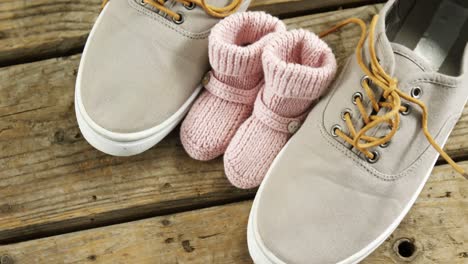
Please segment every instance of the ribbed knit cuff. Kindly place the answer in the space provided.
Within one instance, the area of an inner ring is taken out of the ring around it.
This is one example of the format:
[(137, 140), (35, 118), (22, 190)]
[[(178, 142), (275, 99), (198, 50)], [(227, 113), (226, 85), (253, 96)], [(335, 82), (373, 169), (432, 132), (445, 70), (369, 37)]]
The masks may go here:
[(271, 40), (270, 44), (266, 45), (262, 57), (266, 86), (271, 87), (270, 91), (278, 95), (290, 98), (306, 99), (313, 100), (319, 97), (322, 93), (329, 85), (335, 74), (337, 66), (335, 58), (331, 50), (328, 45), (314, 34), (304, 30), (294, 30), (286, 33), (276, 35)]
[(232, 15), (226, 18), (215, 26), (212, 30), (209, 39), (209, 53), (210, 63), (214, 71), (220, 74), (232, 76), (237, 76), (257, 74), (262, 71), (261, 55), (264, 47), (274, 32), (286, 31), (286, 26), (277, 18), (262, 12), (245, 12)]

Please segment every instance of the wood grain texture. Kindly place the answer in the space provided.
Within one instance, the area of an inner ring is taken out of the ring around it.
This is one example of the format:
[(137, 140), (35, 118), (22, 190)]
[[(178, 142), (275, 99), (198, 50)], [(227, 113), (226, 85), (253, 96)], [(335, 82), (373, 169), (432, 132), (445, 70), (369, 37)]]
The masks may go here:
[[(78, 53), (83, 47), (89, 32), (100, 10), (101, 0), (36, 0), (32, 1), (16, 0), (1, 0), (0, 5), (0, 66), (15, 64), (19, 62), (38, 60), (42, 58), (60, 57), (72, 53)], [(289, 12), (301, 10), (311, 12), (316, 9), (327, 8), (349, 4), (357, 4), (370, 1), (354, 0), (312, 1), (307, 0), (253, 0), (251, 5), (254, 10), (265, 10), (277, 15), (283, 15)]]
[[(0, 255), (7, 256), (16, 263), (50, 263), (162, 263), (251, 263), (246, 245), (246, 227), (251, 202), (243, 202), (234, 204), (187, 212), (73, 233), (5, 246), (0, 246)], [(374, 253), (361, 263), (367, 264), (384, 263), (408, 263), (406, 259), (402, 259), (394, 249), (395, 243), (401, 239), (408, 239), (417, 247), (410, 263), (419, 264), (441, 263), (462, 264), (468, 260), (466, 222), (468, 218), (468, 181), (456, 173), (448, 165), (438, 167), (433, 171), (432, 176), (414, 206), (398, 228)], [(468, 169), (468, 162), (460, 163)]]
[[(253, 191), (243, 191), (232, 188), (224, 176), (221, 159), (206, 163), (194, 161), (186, 155), (179, 142), (177, 132), (173, 133), (156, 147), (138, 156), (127, 158), (111, 157), (93, 149), (82, 137), (76, 124), (73, 101), (74, 87), (79, 55), (2, 68), (0, 70), (0, 243), (32, 236), (40, 236), (140, 218), (249, 198), (253, 196)], [(369, 20), (379, 6), (364, 7), (285, 20), (290, 27), (303, 27), (317, 32), (348, 16), (357, 16)], [(340, 61), (353, 50), (358, 37), (357, 29), (352, 27), (326, 39), (335, 50)], [(457, 128), (447, 147), (452, 150), (448, 153), (464, 155), (468, 152), (468, 143), (466, 139), (466, 116)]]

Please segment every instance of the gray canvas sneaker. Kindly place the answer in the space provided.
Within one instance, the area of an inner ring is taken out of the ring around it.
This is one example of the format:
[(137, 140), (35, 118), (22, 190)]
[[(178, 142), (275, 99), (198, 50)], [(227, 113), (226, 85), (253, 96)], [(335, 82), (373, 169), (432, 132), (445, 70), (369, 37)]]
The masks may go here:
[(208, 0), (206, 5), (202, 0), (112, 0), (103, 2), (104, 7), (90, 34), (82, 56), (77, 78), (75, 96), (75, 107), (78, 123), (83, 135), (92, 146), (106, 153), (119, 156), (127, 156), (140, 153), (155, 145), (162, 139), (180, 122), (201, 89), (200, 81), (209, 68), (207, 39), (211, 28), (223, 17), (238, 11), (246, 10), (251, 0)]
[[(248, 224), (248, 246), (255, 263), (357, 263), (378, 247), (395, 229), (412, 206), (427, 180), (440, 153), (455, 169), (466, 177), (466, 173), (438, 147), (443, 146), (462, 112), (468, 97), (468, 5), (467, 1), (445, 0), (393, 0), (388, 2), (371, 23), (367, 40), (364, 34), (354, 56), (350, 58), (329, 92), (313, 110), (301, 128), (275, 160), (260, 188), (254, 201)], [(364, 22), (356, 19), (350, 19), (332, 30), (349, 23), (357, 23), (366, 31)]]

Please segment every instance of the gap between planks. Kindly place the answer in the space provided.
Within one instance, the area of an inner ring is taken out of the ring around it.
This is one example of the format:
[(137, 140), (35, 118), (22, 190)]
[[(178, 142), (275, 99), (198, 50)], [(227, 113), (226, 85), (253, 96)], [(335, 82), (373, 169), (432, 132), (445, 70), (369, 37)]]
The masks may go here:
[[(148, 219), (36, 240), (0, 247), (0, 255), (10, 259), (15, 263), (47, 263), (51, 264), (62, 263), (152, 263), (252, 263), (247, 250), (246, 228), (251, 201), (232, 204)], [(454, 171), (449, 165), (436, 167), (414, 206), (396, 230), (378, 249), (362, 262), (366, 264), (403, 263), (423, 264), (432, 263), (448, 263), (457, 264), (466, 263), (468, 256), (466, 245), (466, 220), (468, 216), (467, 204), (468, 182)], [(394, 245), (401, 239), (408, 239), (416, 248), (415, 253), (408, 259), (402, 258), (397, 252)], [(462, 162), (462, 166), (468, 169), (468, 162)]]

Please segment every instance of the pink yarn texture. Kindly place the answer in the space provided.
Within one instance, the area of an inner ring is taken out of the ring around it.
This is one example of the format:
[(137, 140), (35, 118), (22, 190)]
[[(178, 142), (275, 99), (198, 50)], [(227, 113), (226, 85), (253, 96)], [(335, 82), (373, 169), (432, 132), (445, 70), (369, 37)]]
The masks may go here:
[(256, 100), (252, 116), (247, 119), (239, 128), (229, 145), (224, 156), (224, 163), (226, 175), (234, 186), (244, 189), (258, 187), (274, 159), (289, 139), (297, 130), (305, 119), (311, 108), (328, 86), (334, 77), (337, 67), (335, 58), (329, 46), (313, 33), (303, 30), (294, 30), (289, 32), (274, 35), (268, 44), (264, 48), (262, 59), (265, 82)]
[(280, 20), (263, 12), (245, 12), (232, 15), (219, 22), (212, 30), (209, 39), (209, 57), (212, 70), (205, 78), (205, 89), (195, 102), (182, 124), (180, 133), (181, 141), (187, 153), (193, 158), (199, 160), (211, 160), (223, 154), (232, 138), (239, 127), (252, 113), (254, 103), (258, 93), (263, 85), (264, 78), (261, 60), (263, 49), (275, 32), (286, 32), (286, 27)]

